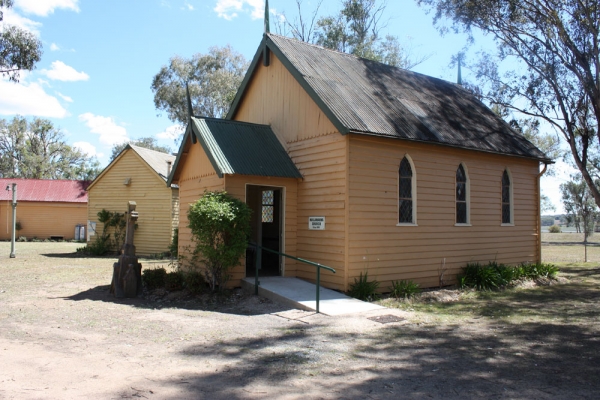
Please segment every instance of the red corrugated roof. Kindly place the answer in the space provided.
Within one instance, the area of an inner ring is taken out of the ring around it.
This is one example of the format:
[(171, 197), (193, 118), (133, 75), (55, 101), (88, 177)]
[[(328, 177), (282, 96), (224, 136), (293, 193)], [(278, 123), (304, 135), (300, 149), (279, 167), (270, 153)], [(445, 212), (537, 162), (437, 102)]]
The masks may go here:
[(17, 183), (17, 201), (56, 202), (66, 202), (87, 203), (88, 199), (88, 195), (86, 189), (90, 183), (89, 181), (63, 180), (16, 179), (0, 178), (0, 201), (12, 200), (12, 191), (6, 191), (7, 185), (12, 189), (12, 183)]

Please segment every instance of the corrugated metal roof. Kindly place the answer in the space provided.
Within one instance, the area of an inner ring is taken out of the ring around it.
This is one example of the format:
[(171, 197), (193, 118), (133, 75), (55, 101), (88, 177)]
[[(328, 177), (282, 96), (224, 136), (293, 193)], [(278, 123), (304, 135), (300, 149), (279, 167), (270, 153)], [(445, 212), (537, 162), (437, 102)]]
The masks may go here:
[[(285, 65), (329, 117), (342, 133), (361, 133), (410, 140), (429, 142), (482, 151), (519, 156), (549, 161), (547, 156), (509, 126), (469, 92), (457, 84), (309, 44), (282, 36), (266, 34), (266, 44)], [(244, 87), (238, 94), (228, 117), (231, 118), (243, 95)], [(258, 63), (260, 48), (252, 64)]]
[(88, 199), (88, 194), (86, 190), (90, 183), (89, 181), (64, 180), (15, 179), (0, 178), (0, 201), (12, 200), (12, 192), (6, 190), (6, 186), (10, 186), (12, 191), (12, 183), (17, 183), (17, 201), (56, 202), (64, 202), (87, 203)]
[(176, 156), (166, 153), (164, 153), (133, 145), (129, 144), (128, 146), (133, 150), (162, 178), (166, 181), (168, 176), (168, 166), (167, 162), (171, 162), (171, 165), (175, 162)]
[(269, 126), (221, 119), (192, 117), (192, 129), (220, 177), (224, 174), (235, 174), (278, 177), (302, 178), (302, 176)]

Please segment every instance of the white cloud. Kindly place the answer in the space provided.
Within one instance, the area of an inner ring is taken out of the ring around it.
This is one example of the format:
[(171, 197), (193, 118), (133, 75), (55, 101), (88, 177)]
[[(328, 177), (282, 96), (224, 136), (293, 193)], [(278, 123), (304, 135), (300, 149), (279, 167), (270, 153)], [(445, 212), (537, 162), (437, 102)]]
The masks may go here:
[(122, 143), (128, 140), (127, 133), (125, 128), (116, 124), (112, 117), (97, 116), (91, 113), (85, 113), (80, 115), (79, 116), (79, 120), (84, 122), (89, 127), (91, 132), (100, 135), (99, 139), (101, 143), (112, 146), (112, 145)]
[(15, 0), (15, 6), (26, 13), (41, 16), (45, 16), (54, 13), (55, 9), (65, 9), (79, 12), (78, 0)]
[(190, 11), (194, 11), (195, 8), (194, 7), (192, 4), (186, 2), (184, 5), (184, 6), (185, 7), (181, 8), (185, 10), (186, 9)]
[(22, 29), (30, 32), (37, 36), (41, 35), (40, 34), (39, 29), (42, 25), (41, 23), (31, 20), (20, 15), (16, 13), (11, 9), (7, 9), (3, 10), (3, 14), (4, 12), (3, 20), (0, 24), (0, 28), (4, 25), (12, 25), (18, 27)]
[(60, 48), (57, 44), (53, 43), (51, 43), (50, 48), (51, 51), (56, 51), (60, 50)]
[(71, 97), (64, 95), (59, 92), (56, 92), (57, 95), (65, 101), (70, 103), (74, 101), (73, 100)]
[(184, 131), (184, 127), (180, 125), (173, 125), (167, 128), (166, 128), (164, 132), (159, 133), (154, 136), (159, 139), (168, 139), (175, 140), (179, 138), (180, 136)]
[(102, 156), (97, 151), (95, 146), (88, 142), (80, 141), (78, 142), (74, 142), (72, 146), (78, 149), (87, 155), (91, 157), (96, 156)]
[(260, 19), (264, 17), (264, 0), (218, 0), (214, 10), (218, 16), (227, 20), (231, 20), (237, 17), (239, 12), (249, 13), (252, 19)]
[(51, 69), (49, 70), (44, 69), (40, 71), (43, 74), (54, 80), (67, 81), (79, 81), (83, 80), (86, 81), (89, 79), (89, 75), (83, 72), (78, 72), (72, 67), (67, 65), (61, 61), (54, 61), (51, 65)]
[(63, 118), (68, 115), (67, 111), (62, 106), (56, 97), (51, 96), (45, 92), (41, 85), (35, 83), (27, 84), (22, 79), (20, 83), (9, 82), (4, 79), (0, 79), (0, 114), (5, 115), (13, 115), (17, 114), (44, 117)]

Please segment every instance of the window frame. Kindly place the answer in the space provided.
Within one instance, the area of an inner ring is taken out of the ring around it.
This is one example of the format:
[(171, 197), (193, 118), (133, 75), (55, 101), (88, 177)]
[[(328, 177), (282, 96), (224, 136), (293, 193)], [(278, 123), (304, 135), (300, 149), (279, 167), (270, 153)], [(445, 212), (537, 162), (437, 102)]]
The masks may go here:
[[(454, 187), (455, 201), (455, 210), (454, 214), (455, 220), (455, 226), (471, 226), (470, 210), (471, 212), (470, 197), (471, 192), (470, 185), (470, 181), (468, 169), (465, 163), (461, 162), (455, 171), (454, 177), (455, 177)], [(465, 177), (465, 201), (464, 201), (466, 209), (466, 222), (457, 222), (457, 206), (459, 202), (456, 195), (456, 191), (458, 182), (456, 179), (457, 172), (462, 165)]]
[[(261, 223), (273, 223), (274, 221), (274, 190), (272, 189), (263, 189), (265, 190), (261, 190)], [(269, 202), (265, 203), (264, 193), (266, 192), (271, 192), (270, 204)], [(269, 220), (265, 221), (265, 209), (268, 208), (271, 210), (270, 215), (270, 222)]]
[[(503, 171), (500, 181), (501, 192), (500, 193), (500, 206), (501, 226), (514, 226), (514, 187), (513, 178), (509, 168), (507, 166)], [(509, 183), (509, 204), (510, 222), (504, 222), (504, 216), (503, 207), (505, 203), (503, 200), (503, 196), (504, 184), (503, 180), (505, 172), (508, 177)]]
[[(409, 154), (404, 154), (400, 161), (397, 165), (398, 165), (397, 174), (397, 185), (396, 196), (397, 200), (396, 209), (397, 211), (396, 226), (418, 226), (417, 223), (417, 178), (416, 169), (413, 161)], [(400, 165), (404, 159), (406, 159), (411, 169), (411, 190), (412, 212), (412, 222), (400, 222), (400, 183), (401, 179), (400, 172)]]

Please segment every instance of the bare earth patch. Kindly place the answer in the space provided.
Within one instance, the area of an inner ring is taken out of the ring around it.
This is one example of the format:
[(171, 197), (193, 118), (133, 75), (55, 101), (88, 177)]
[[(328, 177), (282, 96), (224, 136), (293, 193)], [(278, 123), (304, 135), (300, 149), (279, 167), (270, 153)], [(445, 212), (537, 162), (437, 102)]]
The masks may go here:
[[(496, 293), (469, 293), (458, 298), (458, 291), (428, 292), (437, 300), (395, 304), (395, 308), (359, 315), (331, 317), (289, 309), (271, 301), (238, 292), (221, 299), (155, 292), (141, 299), (117, 300), (108, 294), (113, 258), (79, 258), (70, 256), (78, 245), (65, 243), (19, 243), (16, 259), (8, 259), (9, 243), (0, 243), (0, 399), (106, 398), (191, 399), (316, 398), (321, 399), (456, 398), (515, 398), (520, 399), (597, 398), (600, 390), (600, 326), (598, 308), (600, 301), (600, 269), (597, 264), (563, 266), (563, 284), (517, 288)], [(144, 267), (162, 262), (142, 260)]]

